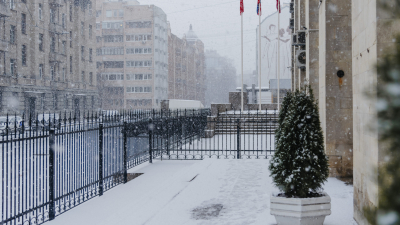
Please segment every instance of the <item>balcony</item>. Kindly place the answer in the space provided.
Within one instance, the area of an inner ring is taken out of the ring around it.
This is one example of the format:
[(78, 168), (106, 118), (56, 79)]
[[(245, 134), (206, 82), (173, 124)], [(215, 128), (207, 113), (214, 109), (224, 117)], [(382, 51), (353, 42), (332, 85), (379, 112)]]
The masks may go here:
[(50, 21), (49, 26), (49, 30), (54, 33), (61, 34), (69, 34), (69, 33), (65, 31), (65, 29), (60, 25), (55, 23), (51, 23)]
[(11, 13), (9, 7), (5, 2), (4, 0), (0, 0), (0, 17), (10, 17), (11, 15)]

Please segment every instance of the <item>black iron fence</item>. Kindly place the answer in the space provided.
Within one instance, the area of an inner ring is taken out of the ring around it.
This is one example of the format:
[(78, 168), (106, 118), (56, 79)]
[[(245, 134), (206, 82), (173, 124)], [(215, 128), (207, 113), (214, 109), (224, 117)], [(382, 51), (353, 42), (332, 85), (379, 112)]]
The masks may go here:
[[(209, 116), (206, 121), (197, 119), (196, 116), (188, 116), (173, 118), (158, 127), (173, 127), (174, 131), (164, 132), (153, 135), (160, 143), (155, 147), (152, 150), (160, 154), (161, 159), (169, 159), (188, 160), (209, 158), (230, 159), (265, 159), (275, 151), (275, 131), (277, 127), (278, 114), (275, 110), (266, 111), (247, 111), (243, 112), (237, 111), (227, 111), (214, 116)], [(157, 122), (162, 124), (162, 121)], [(174, 135), (167, 135), (170, 133)]]
[(156, 159), (202, 159), (207, 157), (224, 158), (265, 158), (274, 151), (274, 131), (276, 127), (276, 113), (270, 112), (225, 113), (212, 118), (209, 110), (190, 110), (162, 111), (148, 110), (146, 111), (127, 111), (102, 113), (88, 112), (80, 114), (55, 113), (30, 116), (10, 116), (0, 117), (0, 129), (1, 167), (2, 185), (0, 190), (1, 202), (1, 224), (41, 224), (96, 196), (100, 196), (105, 192), (118, 185), (127, 182), (127, 170), (144, 162)]

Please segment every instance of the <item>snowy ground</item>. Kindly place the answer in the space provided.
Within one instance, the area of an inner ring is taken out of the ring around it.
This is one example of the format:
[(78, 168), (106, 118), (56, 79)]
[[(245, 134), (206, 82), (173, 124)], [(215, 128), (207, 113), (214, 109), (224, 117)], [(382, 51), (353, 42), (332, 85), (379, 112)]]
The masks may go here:
[[(271, 183), (268, 168), (268, 159), (249, 160), (207, 159), (199, 161), (156, 161), (152, 164), (147, 163), (134, 168), (128, 172), (140, 173), (144, 174), (126, 184), (117, 186), (100, 197), (95, 198), (57, 217), (46, 225), (112, 225), (116, 224), (121, 225), (158, 225), (199, 224), (203, 225), (220, 224), (232, 225), (239, 224), (265, 224), (269, 225), (276, 224), (274, 217), (270, 215), (269, 200), (270, 193), (278, 191)], [(324, 224), (329, 225), (356, 225), (353, 219), (353, 188), (334, 178), (329, 178), (324, 190), (332, 197), (332, 215), (327, 217)]]

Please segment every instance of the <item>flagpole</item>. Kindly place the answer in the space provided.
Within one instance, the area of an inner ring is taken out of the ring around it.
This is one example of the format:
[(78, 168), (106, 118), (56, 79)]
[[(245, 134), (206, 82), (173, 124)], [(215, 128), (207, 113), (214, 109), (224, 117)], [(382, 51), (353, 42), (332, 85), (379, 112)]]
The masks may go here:
[(262, 109), (261, 106), (262, 106), (261, 101), (261, 90), (262, 92), (261, 85), (261, 4), (257, 7), (259, 7), (259, 38), (259, 109), (260, 113)]
[(241, 111), (243, 112), (244, 107), (243, 106), (243, 87), (244, 89), (243, 80), (243, 13), (241, 13), (241, 71), (242, 77), (241, 75), (242, 80), (241, 85)]
[(278, 40), (277, 38), (278, 44), (278, 50), (277, 48), (278, 54), (277, 53), (278, 58), (278, 90), (278, 112), (280, 109), (280, 10), (281, 12), (280, 0), (278, 0)]

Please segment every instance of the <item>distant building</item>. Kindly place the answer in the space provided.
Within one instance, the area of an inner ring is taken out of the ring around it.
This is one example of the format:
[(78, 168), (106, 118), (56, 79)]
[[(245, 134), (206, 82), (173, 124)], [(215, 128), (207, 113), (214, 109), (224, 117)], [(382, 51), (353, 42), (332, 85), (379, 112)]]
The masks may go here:
[(197, 36), (190, 25), (189, 31), (186, 34), (182, 39), (171, 33), (169, 35), (169, 93), (168, 95), (169, 99), (173, 99), (196, 100), (201, 101), (204, 105), (205, 101), (205, 73), (204, 44)]
[(161, 101), (168, 98), (168, 26), (166, 14), (159, 7), (152, 5), (141, 5), (136, 1), (112, 1), (96, 0), (96, 37), (97, 47), (96, 51), (97, 71), (97, 75), (100, 82), (99, 88), (102, 101), (102, 109), (116, 109), (123, 108), (127, 109), (144, 108), (159, 108), (161, 105)]
[(236, 70), (233, 64), (232, 60), (225, 57), (220, 56), (217, 52), (212, 50), (208, 50), (205, 54), (206, 70), (206, 95), (205, 93), (206, 102), (205, 106), (208, 107), (212, 104), (221, 103), (225, 103), (229, 102), (229, 92), (235, 91), (236, 87)]
[(93, 2), (86, 0), (67, 1), (55, 0), (49, 2), (20, 0), (22, 1), (0, 1), (0, 114), (13, 113), (29, 115), (37, 112), (83, 110), (91, 110), (98, 109), (98, 95), (96, 84), (94, 55), (95, 47), (95, 37), (94, 33), (95, 25), (95, 16), (93, 12)]

